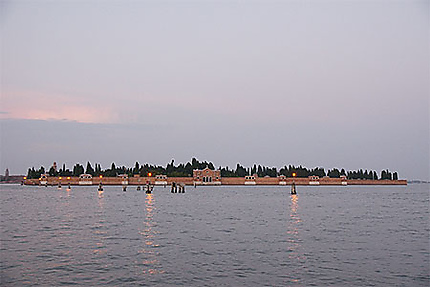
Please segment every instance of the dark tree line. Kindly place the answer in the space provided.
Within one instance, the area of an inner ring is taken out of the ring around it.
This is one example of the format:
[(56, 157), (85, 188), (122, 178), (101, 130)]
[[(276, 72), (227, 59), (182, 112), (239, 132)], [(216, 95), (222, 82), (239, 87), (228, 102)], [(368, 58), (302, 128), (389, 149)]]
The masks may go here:
[[(73, 166), (72, 170), (66, 168), (65, 163), (58, 171), (52, 166), (48, 172), (49, 176), (78, 176), (85, 173), (94, 176), (114, 177), (122, 174), (126, 174), (131, 177), (135, 175), (146, 176), (150, 173), (154, 176), (159, 174), (163, 174), (172, 177), (192, 177), (193, 169), (203, 169), (207, 167), (212, 170), (216, 168), (212, 162), (202, 161), (193, 158), (190, 162), (175, 165), (174, 159), (164, 167), (146, 163), (142, 165), (136, 162), (134, 167), (117, 166), (113, 162), (109, 168), (103, 170), (100, 164), (96, 163), (93, 168), (91, 163), (87, 162), (86, 167), (78, 163)], [(311, 169), (301, 166), (296, 166), (292, 165), (281, 167), (278, 172), (277, 167), (268, 167), (255, 164), (251, 167), (245, 167), (238, 163), (235, 168), (230, 169), (228, 166), (218, 168), (221, 172), (221, 177), (243, 177), (250, 174), (255, 174), (259, 177), (276, 177), (280, 175), (284, 175), (291, 178), (294, 172), (298, 178), (306, 178), (313, 175), (323, 177), (339, 178), (341, 176), (345, 176), (349, 179), (375, 180), (380, 179), (397, 180), (398, 176), (397, 172), (392, 173), (388, 169), (382, 171), (379, 178), (376, 171), (361, 170), (353, 171), (347, 171), (335, 168), (325, 171), (324, 168), (318, 167)], [(38, 178), (47, 172), (43, 166), (37, 170), (33, 167), (28, 169), (27, 178)]]

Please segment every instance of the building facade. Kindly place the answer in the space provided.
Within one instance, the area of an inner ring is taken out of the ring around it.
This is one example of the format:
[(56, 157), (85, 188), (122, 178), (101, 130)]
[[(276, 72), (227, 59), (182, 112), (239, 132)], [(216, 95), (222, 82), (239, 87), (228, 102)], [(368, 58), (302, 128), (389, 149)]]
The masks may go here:
[(199, 185), (220, 185), (221, 183), (221, 175), (220, 170), (212, 170), (207, 167), (205, 169), (201, 170), (195, 169), (197, 170), (193, 170), (193, 178), (194, 184)]

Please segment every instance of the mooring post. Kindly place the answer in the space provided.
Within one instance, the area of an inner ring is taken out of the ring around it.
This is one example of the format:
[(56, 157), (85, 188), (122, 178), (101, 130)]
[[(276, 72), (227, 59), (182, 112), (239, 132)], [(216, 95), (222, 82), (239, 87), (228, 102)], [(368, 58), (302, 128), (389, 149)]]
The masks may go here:
[(295, 180), (296, 174), (294, 171), (292, 174), (293, 178), (293, 182), (291, 188), (291, 194), (294, 195), (297, 193), (296, 190)]

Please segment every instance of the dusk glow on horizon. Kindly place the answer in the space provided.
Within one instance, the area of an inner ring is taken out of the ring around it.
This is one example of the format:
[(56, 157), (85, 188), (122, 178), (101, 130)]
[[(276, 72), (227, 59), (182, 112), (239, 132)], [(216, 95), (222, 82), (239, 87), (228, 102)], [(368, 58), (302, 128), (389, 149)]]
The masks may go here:
[(279, 167), (290, 164), (312, 167), (381, 170), (386, 168), (399, 172), (401, 178), (429, 180), (429, 119), (430, 74), (429, 1), (255, 1), (248, 3), (237, 1), (166, 1), (77, 1), (4, 1), (0, 4), (1, 54), (1, 101), (0, 112), (1, 142), (0, 174), (7, 168), (14, 174), (25, 174), (29, 167), (50, 166), (54, 161), (68, 166), (89, 161), (107, 167), (113, 162), (132, 167), (135, 161), (164, 165), (174, 159), (176, 163), (189, 161), (193, 157), (214, 162), (216, 166), (234, 166), (239, 162), (247, 167), (255, 163)]

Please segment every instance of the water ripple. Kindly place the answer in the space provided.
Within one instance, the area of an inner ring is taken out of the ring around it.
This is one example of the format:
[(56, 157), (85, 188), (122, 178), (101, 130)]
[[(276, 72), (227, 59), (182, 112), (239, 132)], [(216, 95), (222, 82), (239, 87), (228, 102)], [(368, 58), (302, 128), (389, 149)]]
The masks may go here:
[(125, 193), (118, 187), (107, 186), (101, 196), (93, 187), (77, 187), (66, 193), (65, 189), (12, 186), (1, 191), (1, 285), (8, 286), (57, 286), (66, 285), (89, 286), (180, 286), (429, 286), (428, 201), (428, 187), (411, 185), (406, 195), (403, 187), (300, 187), (298, 196), (291, 196), (284, 187), (202, 187), (187, 190), (185, 194), (171, 194), (169, 190), (157, 187), (151, 195), (130, 190)]

